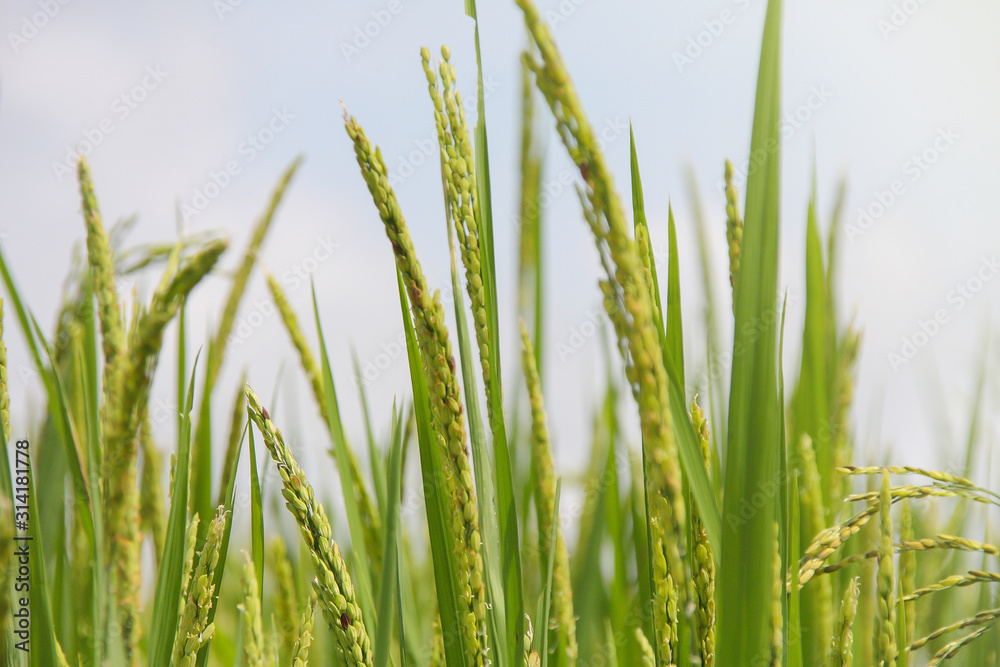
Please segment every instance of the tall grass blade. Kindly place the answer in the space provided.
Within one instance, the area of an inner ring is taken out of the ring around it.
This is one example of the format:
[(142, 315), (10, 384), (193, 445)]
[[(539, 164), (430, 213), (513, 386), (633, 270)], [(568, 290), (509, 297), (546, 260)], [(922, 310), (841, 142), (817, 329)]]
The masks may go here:
[(401, 273), (397, 270), (398, 289), (407, 347), (408, 361), (414, 400), (423, 485), (430, 546), (442, 633), (455, 640), (443, 643), (447, 667), (462, 667), (474, 663), (465, 651), (461, 612), (462, 604), (455, 586), (457, 568), (446, 525), (450, 512), (447, 504), (452, 501), (443, 493), (442, 467), (437, 461), (438, 449), (431, 420), (431, 407), (424, 370)]
[[(541, 602), (540, 612), (537, 616), (541, 637), (541, 645), (539, 653), (542, 667), (548, 667), (550, 654), (548, 629), (550, 625), (552, 602), (553, 572), (555, 568), (556, 548), (549, 551), (547, 563), (545, 569), (545, 576)], [(549, 543), (553, 545), (556, 543), (556, 536), (559, 524), (559, 502), (561, 494), (561, 480), (557, 479), (555, 487), (554, 502), (555, 509), (551, 521), (551, 532), (549, 536)]]
[[(29, 664), (33, 667), (69, 667), (57, 640), (52, 612), (51, 592), (48, 587), (45, 566), (46, 556), (44, 547), (42, 529), (37, 505), (31, 497), (28, 508), (29, 522), (27, 535), (19, 536), (19, 544), (28, 543), (30, 552), (30, 572), (29, 577), (31, 597), (31, 613), (30, 640), (24, 645), (28, 650)], [(26, 471), (17, 470), (18, 474), (26, 474), (29, 489), (35, 490), (35, 478), (30, 465)], [(23, 641), (23, 636), (16, 633), (16, 641)]]
[[(720, 545), (721, 529), (717, 500), (704, 466), (699, 443), (686, 410), (687, 403), (683, 375), (683, 341), (680, 302), (679, 263), (672, 209), (668, 209), (668, 222), (670, 238), (668, 273), (668, 317), (672, 314), (665, 327), (661, 318), (656, 319), (655, 324), (663, 352), (663, 363), (668, 379), (669, 409), (685, 483), (689, 485), (702, 517), (711, 544)], [(634, 225), (637, 237), (649, 238), (645, 213), (640, 171), (632, 133), (630, 150)], [(649, 271), (653, 301), (657, 312), (663, 313), (657, 273), (652, 253), (649, 255)], [(719, 548), (714, 553), (719, 559)]]
[[(225, 508), (227, 520), (223, 533), (219, 549), (219, 560), (214, 572), (213, 581), (213, 589), (215, 593), (211, 601), (211, 608), (208, 615), (208, 623), (212, 624), (215, 619), (219, 605), (219, 599), (227, 561), (233, 523), (233, 516), (235, 504), (235, 489), (237, 466), (243, 447), (243, 443), (250, 428), (249, 421), (243, 425), (242, 434), (238, 437), (237, 444), (234, 448), (230, 448), (227, 458), (231, 456), (231, 460), (227, 460), (224, 467), (229, 469), (233, 472), (224, 483), (220, 491), (220, 506)], [(199, 651), (197, 663), (197, 667), (204, 667), (207, 661), (211, 645), (206, 645)], [(219, 644), (218, 637), (214, 643)]]
[(164, 550), (158, 575), (153, 605), (153, 624), (149, 640), (148, 667), (158, 667), (169, 663), (178, 620), (179, 605), (182, 586), (189, 491), (189, 480), (191, 460), (191, 411), (193, 406), (194, 386), (200, 350), (195, 359), (186, 394), (182, 413), (184, 417), (176, 461), (175, 470)]
[(681, 388), (685, 387), (685, 373), (680, 281), (679, 258), (679, 251), (676, 234), (676, 229), (672, 207), (668, 205), (668, 232), (669, 238), (668, 277), (666, 323), (666, 347), (674, 366)]
[(483, 537), (482, 545), (487, 602), (492, 606), (494, 612), (488, 615), (487, 626), (494, 639), (493, 645), (500, 664), (506, 664), (510, 650), (506, 638), (506, 598), (504, 584), (500, 526), (497, 510), (497, 497), (493, 476), (489, 474), (492, 464), (487, 447), (487, 441), (481, 413), (476, 382), (476, 371), (472, 357), (472, 345), (467, 328), (464, 300), (460, 286), (452, 230), (449, 225), (448, 232), (451, 261), (451, 275), (456, 323), (456, 335), (459, 346), (459, 354), (468, 421), (468, 428), (479, 511), (480, 527)]
[[(393, 604), (399, 602), (399, 570), (397, 561), (398, 555), (397, 549), (400, 536), (400, 496), (402, 481), (402, 414), (397, 412), (394, 404), (387, 485), (390, 496), (386, 509), (384, 528), (384, 554), (380, 579), (378, 610), (378, 617), (384, 620), (377, 625), (373, 647), (374, 653), (374, 667), (385, 667), (390, 663), (391, 657), (393, 618)], [(401, 636), (400, 644), (401, 648), (400, 653), (405, 656), (404, 643)], [(404, 626), (400, 623), (399, 628), (401, 634)]]
[(251, 555), (256, 577), (256, 581), (258, 588), (258, 597), (263, 600), (264, 568), (264, 542), (263, 513), (260, 481), (258, 471), (257, 456), (254, 438), (253, 429), (249, 429), (249, 447), (250, 477), (251, 487), (250, 491), (251, 529)]
[(478, 118), (475, 128), (475, 154), (481, 234), (482, 274), (491, 344), (489, 351), (490, 384), (493, 389), (490, 393), (491, 428), (493, 435), (497, 506), (502, 544), (503, 586), (506, 593), (506, 640), (512, 656), (522, 655), (524, 648), (524, 606), (519, 538), (512, 466), (504, 420), (502, 382), (500, 359), (500, 328), (499, 324), (489, 162), (481, 49), (475, 0), (466, 0), (466, 12), (475, 22), (475, 44), (478, 74), (477, 97)]
[(793, 415), (797, 428), (792, 434), (795, 439), (803, 432), (813, 440), (822, 482), (823, 499), (826, 506), (831, 505), (831, 479), (834, 474), (834, 462), (829, 434), (829, 405), (825, 362), (827, 327), (827, 288), (823, 260), (822, 247), (815, 212), (815, 202), (810, 202), (807, 221), (806, 244), (806, 310), (802, 357), (798, 389), (796, 394)]
[[(766, 16), (750, 154), (763, 156), (748, 183), (740, 274), (735, 293), (735, 329), (723, 514), (727, 524), (723, 533), (718, 585), (718, 660), (720, 665), (747, 665), (769, 654), (769, 622), (771, 606), (771, 583), (767, 577), (752, 576), (748, 568), (774, 562), (773, 521), (785, 524), (775, 494), (760, 493), (764, 488), (780, 487), (779, 470), (781, 426), (776, 357), (777, 284), (780, 187), (780, 90), (781, 0), (770, 0)], [(752, 513), (742, 509), (755, 498)]]
[(372, 627), (377, 627), (377, 622), (370, 562), (365, 540), (365, 534), (357, 497), (353, 492), (354, 484), (349, 463), (351, 454), (348, 447), (342, 424), (334, 381), (323, 334), (315, 288), (313, 284), (312, 289), (313, 307), (320, 349), (320, 363), (322, 371), (327, 413), (326, 418), (328, 427), (333, 439), (339, 475), (351, 539), (352, 557), (355, 568), (355, 578), (358, 590), (359, 605), (363, 616)]

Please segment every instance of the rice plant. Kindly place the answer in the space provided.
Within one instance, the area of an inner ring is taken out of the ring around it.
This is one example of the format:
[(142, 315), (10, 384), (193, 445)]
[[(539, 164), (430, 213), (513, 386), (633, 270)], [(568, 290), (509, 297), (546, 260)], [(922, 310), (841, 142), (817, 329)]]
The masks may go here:
[[(40, 419), (8, 414), (6, 347), (0, 348), (0, 583), (0, 653), (9, 665), (144, 665), (559, 666), (757, 666), (998, 664), (1000, 553), (984, 517), (996, 516), (1000, 495), (969, 480), (977, 440), (974, 416), (962, 474), (873, 462), (857, 451), (850, 416), (861, 331), (837, 316), (836, 243), (841, 205), (825, 220), (814, 197), (806, 212), (806, 310), (801, 335), (786, 320), (779, 284), (782, 0), (769, 0), (762, 42), (751, 150), (762, 157), (740, 197), (730, 163), (720, 157), (726, 219), (683, 221), (646, 214), (637, 137), (630, 137), (630, 202), (625, 202), (551, 31), (531, 0), (518, 0), (529, 44), (522, 55), (523, 90), (518, 229), (494, 227), (478, 23), (475, 63), (454, 62), (447, 46), (414, 53), (428, 87), (427, 114), (436, 122), (451, 284), (431, 285), (408, 229), (431, 222), (406, 218), (377, 144), (345, 107), (345, 131), (394, 260), (411, 387), (392, 407), (389, 424), (373, 424), (361, 382), (362, 434), (351, 433), (341, 409), (320, 315), (329, 285), (313, 284), (313, 313), (296, 313), (277, 280), (267, 274), (268, 288), (324, 426), (321, 442), (336, 470), (344, 511), (329, 513), (316, 489), (331, 485), (301, 463), (281, 432), (293, 418), (272, 417), (260, 395), (274, 388), (219, 385), (237, 312), (300, 161), (282, 174), (238, 261), (217, 323), (195, 356), (185, 321), (187, 297), (214, 273), (229, 244), (218, 238), (185, 237), (156, 246), (124, 247), (124, 225), (105, 227), (98, 202), (99, 182), (84, 159), (78, 163), (85, 255), (50, 334), (36, 322), (0, 252), (0, 277), (46, 394)], [(607, 312), (606, 382), (590, 419), (592, 446), (585, 476), (563, 478), (555, 464), (546, 414), (543, 212), (541, 116), (551, 124), (575, 167), (581, 212), (602, 263), (595, 290)], [(680, 265), (699, 260), (706, 284), (717, 279), (706, 262), (680, 253), (676, 228), (697, 223), (701, 241), (728, 247), (731, 307), (702, 309), (710, 342), (706, 359), (685, 349)], [(494, 234), (515, 235), (520, 253), (514, 289), (521, 322), (500, 321)], [(150, 417), (150, 389), (157, 371), (175, 379), (179, 409), (176, 442), (166, 443)], [(161, 267), (163, 272), (149, 301), (119, 297), (120, 276)], [(781, 350), (793, 336), (802, 341), (797, 380), (786, 392)], [(421, 521), (403, 521), (401, 505), (406, 484), (418, 484)], [(559, 500), (569, 488), (583, 493), (580, 516), (566, 516)], [(727, 350), (714, 337), (715, 323), (731, 315), (735, 332)], [(276, 489), (264, 485), (265, 465), (276, 471), (285, 507), (270, 512)], [(666, 277), (659, 275), (652, 248), (661, 235), (669, 248)], [(729, 377), (713, 368), (711, 355), (732, 351)], [(158, 368), (161, 349), (176, 343), (175, 369)], [(220, 457), (211, 433), (220, 418), (229, 429)], [(501, 359), (500, 341), (512, 335), (522, 355)], [(475, 118), (466, 118), (462, 89), (478, 99)], [(250, 503), (236, 503), (236, 482), (250, 487)], [(233, 531), (236, 513), (246, 513), (249, 531)], [(452, 289), (455, 309), (447, 313), (440, 289)], [(519, 381), (503, 386), (502, 361)], [(639, 439), (630, 442), (626, 422), (638, 424)]]

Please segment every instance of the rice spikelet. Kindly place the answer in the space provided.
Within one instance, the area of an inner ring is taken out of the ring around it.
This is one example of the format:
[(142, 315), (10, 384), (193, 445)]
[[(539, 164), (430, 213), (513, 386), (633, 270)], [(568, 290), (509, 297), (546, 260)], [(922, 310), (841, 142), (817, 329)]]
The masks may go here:
[(243, 568), (242, 587), (242, 602), (238, 609), (242, 617), (243, 635), (243, 645), (246, 667), (269, 667), (266, 657), (266, 651), (262, 620), (261, 602), (259, 597), (257, 576), (253, 562), (249, 554), (245, 554), (245, 563)]
[(853, 626), (857, 611), (860, 586), (860, 581), (858, 577), (853, 577), (850, 582), (843, 597), (837, 629), (832, 641), (830, 653), (827, 661), (830, 667), (851, 667), (853, 660)]
[[(740, 267), (743, 227), (743, 221), (740, 213), (738, 192), (734, 182), (733, 164), (727, 158), (724, 171), (727, 219), (726, 224), (726, 233), (729, 250), (730, 266), (730, 280), (732, 289), (735, 296)], [(734, 301), (734, 313), (735, 311), (735, 299)]]
[(107, 395), (105, 407), (109, 416), (105, 432), (105, 450), (102, 475), (105, 485), (105, 526), (107, 531), (108, 561), (112, 566), (112, 579), (127, 652), (134, 653), (139, 631), (139, 595), (141, 584), (140, 555), (142, 541), (139, 492), (137, 485), (137, 455), (139, 443), (139, 418), (147, 413), (150, 388), (165, 329), (188, 294), (212, 268), (226, 247), (225, 241), (217, 240), (208, 243), (171, 276), (168, 269), (147, 310), (136, 310), (129, 337), (128, 353), (118, 362), (121, 394)]
[[(489, 400), (494, 390), (490, 375), (489, 354), (492, 341), (487, 321), (486, 298), (483, 281), (480, 235), (480, 216), (472, 142), (465, 119), (460, 93), (455, 88), (456, 75), (448, 47), (442, 46), (441, 51), (442, 62), (439, 67), (441, 89), (431, 65), (429, 49), (421, 48), (421, 57), (433, 105), (439, 143), (442, 174), (448, 218), (452, 224), (461, 248), (460, 254), (466, 273), (466, 280), (484, 381), (485, 393)], [(486, 400), (491, 424), (493, 420), (491, 401)]]
[[(1000, 620), (1000, 607), (979, 612), (972, 616), (942, 627), (911, 643), (907, 650), (911, 652), (916, 651), (946, 634), (971, 627), (987, 626), (982, 630), (988, 629)], [(970, 636), (958, 641), (969, 640), (957, 645), (948, 651), (953, 652), (975, 638)], [(934, 657), (940, 662), (939, 656), (944, 650)]]
[(287, 507), (298, 523), (304, 540), (309, 548), (316, 575), (313, 586), (322, 605), (324, 614), (344, 659), (350, 667), (372, 665), (373, 658), (369, 635), (356, 600), (353, 583), (339, 550), (332, 538), (332, 531), (323, 506), (316, 501), (313, 489), (306, 479), (305, 475), (285, 444), (281, 433), (264, 413), (260, 401), (248, 385), (245, 390), (251, 418), (261, 434), (272, 459), (277, 467), (283, 483), (282, 493)]
[(108, 237), (104, 229), (89, 168), (85, 158), (80, 158), (77, 169), (87, 234), (88, 259), (94, 292), (97, 298), (99, 318), (106, 369), (114, 368), (119, 355), (124, 352), (126, 343), (124, 326), (115, 283), (115, 268)]
[(895, 581), (893, 543), (893, 527), (891, 517), (891, 503), (889, 473), (883, 470), (879, 507), (881, 526), (879, 545), (879, 565), (877, 583), (877, 595), (879, 631), (877, 636), (876, 663), (880, 667), (891, 667), (895, 662), (897, 655), (895, 636)]
[[(899, 559), (900, 594), (904, 601), (905, 623), (906, 638), (915, 638), (916, 630), (916, 603), (909, 597), (916, 589), (917, 567), (915, 551), (901, 549)], [(903, 503), (901, 510), (900, 535), (900, 543), (913, 539), (914, 532), (912, 512), (909, 503)]]
[(456, 583), (464, 606), (463, 638), (467, 654), (477, 666), (487, 662), (485, 628), (486, 611), (481, 537), (476, 499), (466, 439), (460, 387), (455, 374), (456, 367), (444, 319), (444, 309), (438, 293), (431, 295), (394, 193), (389, 185), (387, 171), (378, 149), (373, 149), (359, 124), (345, 112), (345, 126), (353, 142), (358, 163), (383, 222), (408, 294), (422, 360), (427, 378), (432, 411), (432, 423), (439, 442), (441, 470), (424, 473), (437, 476), (438, 491), (453, 499), (448, 536), (450, 547), (455, 554), (459, 579)]
[(272, 541), (271, 554), (271, 561), (277, 589), (275, 593), (275, 620), (279, 639), (280, 655), (285, 656), (291, 656), (296, 639), (296, 633), (298, 622), (298, 603), (292, 569), (283, 538), (276, 538)]
[(312, 633), (314, 624), (314, 611), (318, 600), (314, 591), (310, 596), (295, 632), (295, 637), (290, 656), (291, 667), (307, 667), (309, 650), (313, 639)]
[(640, 658), (642, 667), (656, 667), (656, 657), (652, 646), (640, 627), (636, 627), (634, 631), (640, 654)]
[[(802, 476), (799, 486), (800, 520), (802, 535), (814, 535), (820, 533), (826, 525), (825, 508), (822, 491), (821, 477), (812, 440), (807, 434), (801, 434), (796, 451)], [(827, 651), (827, 639), (834, 633), (834, 607), (832, 583), (828, 577), (816, 579), (808, 588), (802, 590), (801, 607), (813, 622), (809, 632), (804, 634), (802, 641), (805, 657), (820, 661)]]
[(543, 573), (548, 565), (554, 547), (551, 602), (552, 608), (552, 637), (549, 644), (559, 653), (563, 654), (568, 667), (576, 664), (578, 652), (568, 553), (561, 526), (556, 526), (555, 544), (550, 544), (555, 513), (555, 496), (556, 482), (541, 385), (536, 365), (534, 348), (526, 327), (522, 320), (521, 329), (524, 375), (528, 389), (532, 420), (531, 440), (533, 477), (535, 482), (534, 492), (537, 515), (540, 563)]
[[(545, 97), (555, 118), (558, 132), (573, 161), (578, 167), (585, 185), (578, 190), (585, 217), (591, 228), (606, 276), (600, 285), (604, 296), (604, 304), (615, 329), (631, 389), (638, 405), (647, 471), (648, 493), (657, 588), (664, 589), (666, 568), (679, 589), (687, 596), (688, 587), (679, 545), (684, 543), (686, 516), (677, 446), (673, 435), (669, 405), (668, 380), (644, 266), (596, 136), (586, 117), (558, 50), (536, 7), (530, 0), (518, 0), (518, 5), (523, 11), (527, 28), (541, 56), (540, 62), (527, 53), (523, 59), (535, 75), (538, 87)], [(661, 590), (659, 603), (654, 605), (654, 623), (659, 627), (669, 626)]]
[[(698, 651), (703, 667), (713, 667), (715, 663), (715, 567), (713, 551), (696, 505), (692, 504), (692, 525), (694, 566), (695, 618), (697, 631)], [(692, 402), (691, 410), (692, 422), (699, 441), (709, 480), (712, 474), (711, 455), (708, 424), (703, 411), (695, 398)]]
[(182, 600), (180, 615), (173, 647), (171, 665), (179, 667), (192, 667), (196, 664), (199, 651), (208, 644), (214, 634), (214, 623), (209, 623), (209, 616), (215, 591), (213, 582), (220, 555), (220, 548), (227, 522), (227, 513), (224, 508), (219, 507), (215, 517), (208, 527), (207, 538), (186, 586), (186, 594)]
[(952, 658), (963, 648), (977, 639), (988, 631), (994, 626), (996, 621), (995, 620), (977, 630), (947, 644), (935, 654), (927, 664), (927, 667), (936, 667), (943, 662)]

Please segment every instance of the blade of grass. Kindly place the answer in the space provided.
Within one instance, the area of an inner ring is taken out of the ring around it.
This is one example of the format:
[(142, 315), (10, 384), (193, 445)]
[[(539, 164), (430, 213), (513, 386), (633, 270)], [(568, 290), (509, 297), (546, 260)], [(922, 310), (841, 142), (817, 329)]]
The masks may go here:
[(387, 471), (377, 447), (372, 426), (365, 384), (356, 352), (352, 346), (352, 362), (364, 421), (366, 438), (368, 447), (369, 457), (376, 497), (379, 507), (381, 517), (384, 523), (387, 513), (386, 479)]
[[(721, 524), (717, 500), (704, 467), (699, 444), (686, 410), (687, 403), (683, 377), (683, 344), (680, 302), (679, 264), (672, 210), (668, 210), (668, 221), (671, 240), (668, 270), (668, 327), (664, 327), (662, 319), (655, 322), (663, 351), (663, 362), (668, 375), (670, 399), (669, 405), (685, 482), (689, 485), (699, 509), (711, 544), (718, 546), (721, 534)], [(640, 171), (633, 136), (630, 129), (631, 146), (630, 150), (634, 225), (635, 229), (643, 228), (648, 236)], [(651, 288), (658, 312), (662, 312), (658, 280), (654, 261), (650, 261)], [(714, 552), (718, 561), (720, 551), (717, 547)]]
[(806, 240), (806, 311), (803, 338), (803, 347), (799, 383), (795, 398), (794, 418), (798, 425), (793, 435), (796, 439), (802, 433), (807, 433), (815, 445), (817, 464), (820, 472), (824, 502), (828, 508), (831, 504), (831, 479), (834, 472), (834, 463), (829, 433), (829, 408), (825, 362), (827, 328), (826, 321), (827, 295), (821, 243), (815, 213), (815, 202), (810, 202), (808, 210)]
[(58, 417), (57, 422), (62, 432), (61, 439), (65, 449), (64, 455), (69, 465), (76, 503), (88, 543), (92, 548), (95, 544), (94, 515), (88, 475), (85, 471), (84, 457), (72, 416), (69, 397), (52, 350), (33, 316), (29, 314), (35, 329), (35, 335), (48, 356), (50, 363), (51, 384), (55, 387), (55, 396), (50, 398), (50, 405), (54, 401)]
[(19, 295), (20, 294), (9, 271), (7, 263), (1, 250), (0, 253), (0, 274), (7, 289), (8, 295), (14, 306), (21, 329), (36, 367), (40, 372), (43, 367), (42, 358), (34, 338), (26, 309)]
[[(634, 228), (637, 239), (640, 234), (639, 229), (641, 228), (645, 234), (646, 239), (650, 239), (648, 225), (644, 209), (644, 199), (641, 178), (632, 127), (630, 121), (630, 167), (633, 207), (633, 216)], [(663, 312), (656, 265), (654, 256), (650, 246), (650, 255), (649, 270), (651, 281), (651, 289), (656, 312), (662, 316), (654, 321), (656, 325), (664, 358), (665, 365), (669, 366), (676, 351), (668, 344), (666, 332), (662, 318)]]
[[(544, 585), (541, 597), (539, 611), (537, 615), (541, 638), (541, 645), (539, 653), (541, 660), (541, 667), (548, 667), (549, 661), (549, 633), (546, 629), (550, 627), (550, 618), (552, 602), (552, 589), (554, 565), (556, 549), (552, 548), (549, 553), (549, 557), (544, 574)], [(559, 523), (559, 502), (561, 494), (561, 479), (556, 479), (554, 510), (553, 514), (549, 544), (556, 545), (556, 536)]]
[(612, 443), (608, 450), (608, 475), (606, 479), (608, 487), (606, 506), (606, 525), (612, 543), (614, 556), (613, 576), (611, 581), (610, 602), (610, 621), (617, 654), (623, 660), (628, 657), (630, 644), (626, 626), (628, 581), (625, 547), (627, 540), (623, 520), (625, 512), (621, 504), (618, 463), (618, 453), (616, 444)]
[(185, 536), (186, 532), (191, 458), (191, 415), (199, 351), (194, 362), (184, 402), (182, 429), (176, 463), (168, 523), (161, 566), (158, 573), (154, 599), (153, 623), (149, 642), (148, 665), (152, 667), (168, 664), (176, 631), (184, 565)]
[[(48, 587), (45, 570), (46, 557), (37, 504), (29, 499), (28, 506), (29, 519), (28, 535), (15, 538), (21, 542), (27, 542), (31, 561), (29, 578), (31, 595), (31, 614), (30, 640), (27, 644), (30, 667), (67, 667), (67, 662), (57, 641), (51, 606), (51, 593)], [(18, 469), (16, 473), (26, 475), (29, 489), (35, 489), (35, 478), (29, 465), (25, 470)], [(21, 442), (26, 449), (29, 443), (25, 440), (18, 443), (16, 447), (21, 448)]]
[(354, 485), (349, 464), (350, 456), (341, 420), (334, 381), (321, 324), (315, 285), (313, 283), (312, 290), (313, 307), (319, 343), (320, 356), (327, 410), (326, 419), (333, 440), (336, 453), (337, 468), (341, 484), (351, 540), (352, 556), (355, 567), (355, 580), (358, 591), (358, 600), (362, 615), (369, 627), (378, 627), (373, 594), (373, 583), (358, 501), (353, 491)]
[[(672, 206), (668, 206), (668, 223), (669, 245), (668, 273), (666, 339), (666, 350), (668, 350), (682, 388), (686, 386), (685, 381), (684, 355), (679, 263), (679, 251), (676, 235), (676, 230)], [(685, 397), (684, 405), (688, 405)], [(654, 281), (656, 280), (654, 270)]]
[[(740, 274), (735, 293), (735, 330), (723, 515), (727, 518), (727, 530), (723, 531), (718, 587), (718, 661), (720, 665), (747, 665), (769, 654), (769, 625), (771, 602), (771, 583), (767, 577), (747, 576), (749, 565), (774, 562), (773, 521), (785, 524), (774, 495), (762, 491), (779, 484), (780, 416), (776, 355), (776, 311), (780, 189), (780, 92), (781, 0), (770, 0), (766, 14), (750, 154), (762, 157), (748, 182)], [(757, 511), (740, 513), (748, 502)]]
[(461, 603), (455, 585), (456, 567), (454, 553), (447, 537), (446, 520), (449, 515), (448, 502), (441, 490), (445, 488), (441, 476), (442, 466), (437, 463), (437, 451), (431, 419), (427, 383), (401, 273), (397, 270), (397, 280), (404, 328), (416, 419), (431, 556), (434, 571), (439, 613), (443, 635), (454, 639), (443, 643), (447, 667), (461, 667), (468, 664), (464, 650), (463, 620), (460, 615)]
[[(87, 448), (87, 467), (91, 501), (94, 507), (103, 507), (102, 490), (100, 480), (99, 440), (100, 436), (100, 415), (97, 403), (99, 380), (97, 360), (97, 342), (92, 300), (88, 299), (89, 316), (83, 324), (84, 334), (81, 345), (77, 347), (78, 367), (80, 371), (80, 385), (84, 398), (84, 412)], [(92, 617), (95, 639), (91, 656), (95, 665), (102, 664), (103, 657), (102, 652), (106, 637), (105, 612), (107, 608), (107, 592), (105, 579), (103, 511), (93, 512), (94, 543), (92, 554)]]
[[(251, 517), (251, 542), (252, 558), (256, 575), (259, 599), (263, 599), (264, 553), (263, 515), (261, 491), (253, 429), (249, 429), (249, 450), (251, 497), (250, 503)], [(250, 417), (248, 411), (248, 422)]]
[[(380, 580), (382, 584), (379, 591), (378, 616), (384, 620), (376, 628), (374, 644), (374, 667), (387, 667), (391, 658), (393, 618), (393, 602), (399, 602), (399, 570), (397, 560), (398, 556), (400, 500), (402, 477), (402, 433), (401, 416), (397, 411), (394, 403), (390, 455), (387, 485), (390, 495), (386, 510), (384, 529), (384, 556)], [(405, 645), (401, 635), (400, 640), (400, 647)], [(405, 656), (405, 650), (401, 649), (401, 656)], [(404, 628), (400, 623), (400, 634)]]
[[(709, 409), (712, 441), (714, 449), (718, 450), (718, 445), (725, 442), (722, 394), (722, 373), (718, 364), (713, 366), (711, 359), (717, 358), (719, 347), (718, 341), (717, 310), (714, 294), (713, 267), (711, 255), (710, 229), (693, 166), (689, 165), (685, 172), (685, 177), (695, 225), (699, 256), (699, 262), (705, 306), (703, 315), (706, 333), (706, 351), (709, 359), (706, 372), (708, 384), (714, 388), (715, 398), (710, 396)], [(718, 475), (715, 479), (722, 480)]]
[[(229, 454), (233, 459), (225, 463), (224, 468), (232, 471), (224, 485), (220, 490), (220, 505), (225, 506), (227, 520), (219, 550), (219, 560), (214, 573), (213, 585), (214, 595), (212, 599), (208, 619), (209, 624), (213, 624), (218, 610), (218, 605), (227, 559), (233, 522), (233, 516), (235, 504), (235, 488), (238, 464), (244, 441), (250, 428), (249, 419), (243, 426), (243, 430), (237, 445)], [(216, 638), (213, 643), (203, 647), (198, 656), (197, 667), (203, 667), (207, 662), (210, 648), (213, 644), (217, 645), (221, 642)]]
[(490, 175), (483, 80), (483, 71), (478, 20), (475, 0), (466, 0), (465, 11), (475, 22), (475, 45), (478, 75), (477, 96), (477, 122), (475, 126), (475, 154), (481, 234), (483, 284), (486, 297), (487, 318), (492, 344), (489, 350), (490, 382), (493, 389), (490, 396), (491, 429), (494, 437), (494, 449), (497, 505), (500, 533), (502, 537), (503, 587), (506, 594), (506, 637), (511, 656), (521, 656), (524, 650), (524, 603), (522, 585), (522, 575), (513, 474), (504, 421), (501, 365), (500, 360), (500, 329), (498, 315)]
[(472, 357), (472, 342), (468, 333), (463, 294), (459, 283), (458, 270), (451, 224), (447, 225), (451, 262), (451, 275), (456, 323), (456, 335), (459, 346), (459, 359), (462, 371), (463, 388), (466, 400), (466, 411), (479, 510), (480, 528), (483, 537), (482, 546), (487, 603), (493, 607), (493, 613), (488, 616), (487, 625), (493, 640), (499, 664), (507, 664), (509, 647), (506, 638), (507, 627), (504, 623), (506, 606), (502, 558), (504, 552), (496, 553), (501, 542), (497, 508), (497, 495), (492, 477), (489, 473), (491, 465), (475, 380), (476, 370)]

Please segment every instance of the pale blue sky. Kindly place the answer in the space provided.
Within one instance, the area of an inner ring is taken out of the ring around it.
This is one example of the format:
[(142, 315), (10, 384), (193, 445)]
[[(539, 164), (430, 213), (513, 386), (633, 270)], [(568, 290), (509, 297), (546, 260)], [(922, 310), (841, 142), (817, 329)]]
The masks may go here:
[[(173, 238), (176, 201), (194, 206), (199, 193), (212, 200), (189, 219), (189, 231), (222, 230), (239, 249), (278, 175), (298, 153), (306, 156), (261, 259), (284, 280), (294, 306), (306, 316), (309, 288), (296, 286), (296, 271), (313, 271), (346, 411), (357, 441), (362, 437), (350, 377), (349, 343), (374, 365), (401, 333), (390, 249), (357, 168), (341, 119), (341, 100), (382, 148), (389, 169), (406, 175), (397, 190), (430, 281), (443, 288), (448, 282), (439, 172), (423, 147), (435, 133), (418, 47), (450, 44), (462, 91), (474, 98), (474, 55), (470, 22), (456, 1), (271, 2), (69, 3), (2, 0), (0, 59), (0, 239), (25, 296), (43, 323), (52, 323), (73, 244), (84, 235), (75, 181), (59, 167), (72, 147), (101, 138), (90, 159), (104, 218), (141, 215), (132, 242)], [(788, 372), (794, 376), (802, 307), (803, 230), (813, 159), (818, 169), (820, 207), (824, 225), (838, 177), (850, 178), (847, 224), (896, 187), (893, 203), (867, 228), (841, 238), (844, 317), (854, 314), (865, 333), (856, 415), (862, 452), (876, 458), (891, 444), (895, 461), (951, 466), (929, 454), (936, 439), (926, 401), (946, 401), (960, 441), (991, 307), (998, 299), (1000, 280), (989, 281), (960, 309), (952, 291), (999, 251), (995, 197), (1000, 147), (1000, 53), (995, 40), (1000, 8), (994, 0), (787, 1), (783, 107), (790, 115), (784, 153), (782, 281), (790, 290)], [(664, 246), (668, 198), (677, 212), (689, 341), (702, 337), (697, 321), (702, 300), (684, 168), (693, 165), (714, 230), (714, 266), (721, 312), (728, 308), (723, 201), (718, 188), (724, 158), (746, 163), (764, 0), (714, 0), (707, 2), (542, 1), (592, 123), (607, 130), (607, 156), (624, 193), (628, 184), (628, 118), (635, 128), (655, 246)], [(559, 181), (572, 167), (553, 134), (545, 179), (554, 195), (548, 208), (548, 397), (559, 460), (579, 463), (575, 450), (585, 445), (599, 359), (596, 337), (563, 361), (555, 352), (599, 310), (598, 263), (575, 197)], [(494, 88), (487, 101), (502, 309), (512, 314), (515, 235), (510, 220), (516, 203), (520, 49), (526, 41), (514, 2), (480, 2), (485, 73)], [(243, 366), (261, 396), (269, 396), (281, 361), (286, 396), (308, 396), (284, 331), (265, 303), (260, 325), (231, 349), (221, 387), (228, 396)], [(396, 360), (370, 384), (370, 398), (378, 418), (387, 417), (393, 395), (409, 393), (405, 363)], [(215, 278), (190, 305), (191, 340), (216, 319), (226, 282)], [(888, 357), (942, 309), (947, 321), (911, 362), (894, 371)], [(12, 404), (19, 415), (41, 395), (12, 370)], [(299, 413), (299, 431), (323, 439), (309, 404), (280, 406)], [(268, 293), (257, 273), (240, 318), (256, 323), (254, 302)], [(152, 400), (170, 410), (172, 382), (160, 381)], [(217, 193), (211, 178), (231, 162), (235, 173)], [(28, 364), (23, 345), (11, 336), (14, 369)], [(513, 326), (504, 350), (508, 371), (517, 361)], [(926, 170), (912, 159), (928, 150)], [(938, 374), (943, 389), (924, 391)], [(367, 26), (374, 38), (354, 42)]]

